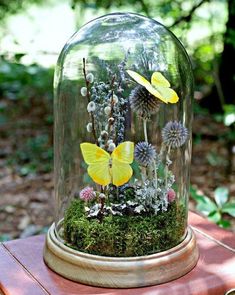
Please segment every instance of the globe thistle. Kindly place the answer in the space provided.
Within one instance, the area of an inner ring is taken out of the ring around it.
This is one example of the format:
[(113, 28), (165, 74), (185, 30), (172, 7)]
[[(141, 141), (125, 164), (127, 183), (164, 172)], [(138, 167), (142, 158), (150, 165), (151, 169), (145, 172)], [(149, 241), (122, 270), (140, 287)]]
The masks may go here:
[(94, 79), (94, 75), (92, 73), (88, 73), (90, 74), (87, 74), (86, 79), (89, 83), (93, 83)]
[(139, 142), (135, 147), (134, 155), (137, 162), (141, 165), (146, 167), (154, 161), (156, 157), (156, 151), (154, 147), (150, 144), (146, 142)]
[(187, 128), (183, 126), (181, 122), (173, 121), (169, 121), (162, 130), (162, 134), (163, 142), (168, 146), (171, 148), (178, 148), (182, 146), (186, 141), (186, 140), (188, 137), (188, 132)]
[(133, 89), (130, 94), (129, 99), (131, 107), (139, 116), (145, 119), (150, 117), (151, 114), (156, 113), (159, 109), (160, 105), (160, 101), (157, 99), (150, 93), (148, 91), (145, 87), (139, 85)]
[(89, 201), (95, 198), (96, 195), (92, 187), (86, 186), (88, 187), (86, 187), (80, 191), (80, 199), (87, 202), (88, 201)]
[(90, 114), (90, 112), (94, 112), (96, 108), (96, 106), (95, 102), (92, 101), (88, 103), (87, 108), (87, 110)]

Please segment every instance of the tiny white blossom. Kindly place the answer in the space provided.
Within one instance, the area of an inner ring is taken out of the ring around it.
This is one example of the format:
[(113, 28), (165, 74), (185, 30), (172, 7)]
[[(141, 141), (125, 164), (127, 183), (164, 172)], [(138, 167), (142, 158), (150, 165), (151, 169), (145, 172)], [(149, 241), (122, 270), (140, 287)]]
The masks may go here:
[(113, 124), (114, 120), (113, 116), (112, 118), (111, 116), (108, 120), (109, 124)]
[(86, 87), (82, 87), (80, 91), (82, 96), (84, 96), (84, 98), (87, 94), (87, 88)]
[(96, 106), (95, 102), (92, 101), (88, 103), (87, 108), (87, 110), (90, 114), (90, 112), (94, 112), (96, 108)]
[(88, 132), (92, 132), (92, 123), (88, 123), (86, 127), (86, 128)]
[(118, 102), (118, 97), (114, 94), (112, 98), (112, 102), (115, 104), (119, 103)]
[(108, 147), (108, 151), (112, 152), (116, 147), (115, 143), (111, 142), (113, 143), (110, 143)]
[(93, 83), (94, 79), (94, 75), (92, 73), (88, 73), (90, 74), (87, 74), (86, 79), (89, 83)]
[(101, 137), (103, 138), (107, 138), (108, 134), (108, 132), (104, 130), (102, 130), (101, 133)]
[(108, 140), (107, 143), (108, 145), (114, 142), (113, 141), (112, 139)]
[(106, 115), (110, 115), (111, 111), (111, 107), (110, 106), (106, 106), (104, 109), (104, 111)]
[(99, 196), (100, 199), (105, 199), (106, 197), (107, 196), (103, 193), (100, 193)]

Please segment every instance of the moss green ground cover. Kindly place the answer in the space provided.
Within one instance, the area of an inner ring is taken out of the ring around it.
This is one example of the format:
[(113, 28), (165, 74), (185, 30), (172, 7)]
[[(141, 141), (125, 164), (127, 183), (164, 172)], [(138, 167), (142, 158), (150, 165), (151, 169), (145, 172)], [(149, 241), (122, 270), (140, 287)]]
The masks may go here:
[(133, 216), (106, 216), (101, 223), (98, 219), (87, 219), (84, 213), (84, 203), (79, 200), (74, 200), (66, 211), (64, 221), (64, 239), (69, 246), (75, 249), (86, 253), (107, 256), (123, 257), (147, 255), (159, 252), (173, 247), (180, 242), (184, 234), (185, 229), (186, 211), (183, 205), (177, 207), (175, 202), (170, 204), (167, 212), (162, 212), (157, 215), (151, 216), (143, 216), (139, 215)]

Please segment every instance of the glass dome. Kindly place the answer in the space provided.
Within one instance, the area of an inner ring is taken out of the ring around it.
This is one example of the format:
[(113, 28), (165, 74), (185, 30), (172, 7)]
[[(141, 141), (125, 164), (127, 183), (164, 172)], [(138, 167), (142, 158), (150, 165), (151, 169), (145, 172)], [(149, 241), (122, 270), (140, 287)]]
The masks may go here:
[(56, 234), (60, 241), (76, 250), (97, 255), (123, 257), (148, 255), (169, 249), (177, 245), (184, 239), (187, 232), (187, 210), (190, 170), (193, 81), (190, 61), (181, 43), (171, 32), (158, 22), (136, 14), (128, 13), (118, 13), (104, 16), (90, 22), (81, 28), (65, 45), (59, 57), (56, 68), (54, 84), (55, 89), (54, 110), (55, 119), (54, 134), (55, 158)]

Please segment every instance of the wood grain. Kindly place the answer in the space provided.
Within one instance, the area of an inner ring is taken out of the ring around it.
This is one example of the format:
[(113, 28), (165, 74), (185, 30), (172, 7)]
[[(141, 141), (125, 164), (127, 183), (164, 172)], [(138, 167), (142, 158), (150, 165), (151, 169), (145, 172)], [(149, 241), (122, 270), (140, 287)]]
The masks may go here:
[(146, 256), (134, 257), (108, 257), (93, 255), (77, 251), (64, 245), (57, 237), (55, 233), (55, 227), (53, 223), (48, 232), (44, 249), (44, 260), (49, 267), (57, 273), (69, 279), (82, 283), (94, 286), (110, 287), (115, 288), (130, 288), (160, 284), (176, 279), (184, 275), (194, 268), (199, 258), (199, 254), (194, 233), (190, 227), (184, 240), (178, 245), (172, 249), (155, 254)]

